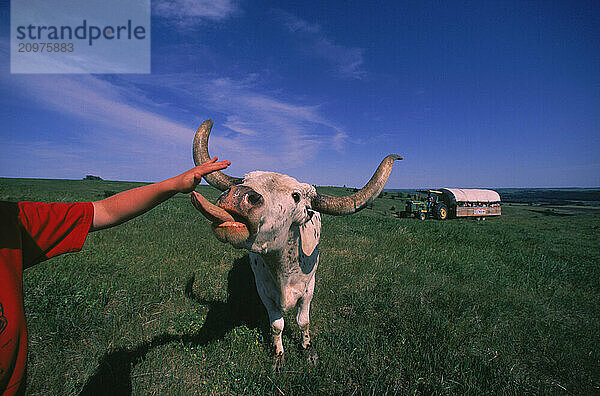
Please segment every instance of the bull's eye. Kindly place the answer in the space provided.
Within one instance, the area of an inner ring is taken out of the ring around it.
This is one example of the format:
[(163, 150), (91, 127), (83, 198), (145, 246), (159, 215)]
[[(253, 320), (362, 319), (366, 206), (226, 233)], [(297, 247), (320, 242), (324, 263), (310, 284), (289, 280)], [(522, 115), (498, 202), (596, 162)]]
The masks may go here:
[(300, 194), (296, 192), (295, 192), (293, 193), (292, 194), (292, 198), (294, 199), (295, 203), (298, 203), (300, 200)]

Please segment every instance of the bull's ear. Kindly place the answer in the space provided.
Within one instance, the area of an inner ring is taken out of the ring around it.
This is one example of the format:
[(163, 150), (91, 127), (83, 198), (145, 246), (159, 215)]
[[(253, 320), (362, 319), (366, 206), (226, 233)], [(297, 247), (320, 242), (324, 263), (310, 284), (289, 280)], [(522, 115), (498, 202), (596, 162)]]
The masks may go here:
[(309, 209), (307, 219), (304, 223), (299, 226), (300, 231), (301, 245), (303, 253), (307, 256), (311, 256), (313, 253), (319, 242), (320, 236), (321, 223), (320, 214)]

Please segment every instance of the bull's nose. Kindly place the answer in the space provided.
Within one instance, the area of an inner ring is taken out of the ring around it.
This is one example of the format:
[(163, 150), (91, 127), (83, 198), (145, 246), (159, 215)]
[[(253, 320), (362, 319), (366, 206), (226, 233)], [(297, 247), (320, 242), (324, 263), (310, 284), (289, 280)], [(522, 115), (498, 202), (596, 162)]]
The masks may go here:
[(241, 214), (245, 214), (251, 209), (261, 206), (264, 202), (262, 195), (246, 186), (233, 186), (223, 192), (217, 200), (217, 205), (227, 209), (235, 210)]

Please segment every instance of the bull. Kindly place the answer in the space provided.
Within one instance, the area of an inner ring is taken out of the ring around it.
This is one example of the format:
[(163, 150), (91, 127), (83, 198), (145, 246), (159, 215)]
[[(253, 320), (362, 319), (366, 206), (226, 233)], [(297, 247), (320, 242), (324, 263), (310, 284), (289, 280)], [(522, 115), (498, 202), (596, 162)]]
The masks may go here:
[[(242, 178), (232, 177), (219, 171), (205, 176), (207, 183), (222, 191), (215, 205), (196, 192), (192, 192), (192, 203), (212, 224), (212, 229), (217, 239), (234, 247), (248, 250), (251, 268), (254, 274), (258, 293), (267, 311), (270, 323), (274, 353), (274, 368), (279, 368), (283, 364), (284, 356), (282, 337), (284, 326), (283, 313), (297, 306), (296, 320), (301, 332), (301, 344), (310, 362), (316, 363), (317, 355), (309, 334), (310, 308), (315, 286), (315, 275), (319, 260), (319, 244), (321, 229), (321, 214), (338, 215), (350, 215), (364, 208), (380, 194), (391, 172), (394, 162), (403, 158), (393, 154), (385, 157), (367, 184), (359, 191), (349, 196), (335, 197), (318, 193), (312, 185), (300, 182), (289, 176), (272, 172), (255, 171), (247, 174)], [(206, 120), (196, 132), (193, 144), (193, 156), (196, 166), (210, 159), (208, 141), (214, 121)]]

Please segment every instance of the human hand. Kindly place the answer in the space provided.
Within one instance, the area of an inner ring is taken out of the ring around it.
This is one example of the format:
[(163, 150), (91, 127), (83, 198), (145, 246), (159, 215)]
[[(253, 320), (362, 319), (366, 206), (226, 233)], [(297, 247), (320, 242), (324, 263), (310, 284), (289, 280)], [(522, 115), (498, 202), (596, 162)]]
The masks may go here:
[(232, 163), (226, 160), (217, 162), (217, 156), (197, 166), (173, 178), (175, 185), (175, 190), (182, 193), (188, 193), (194, 190), (200, 182), (202, 177), (210, 173), (227, 168)]

